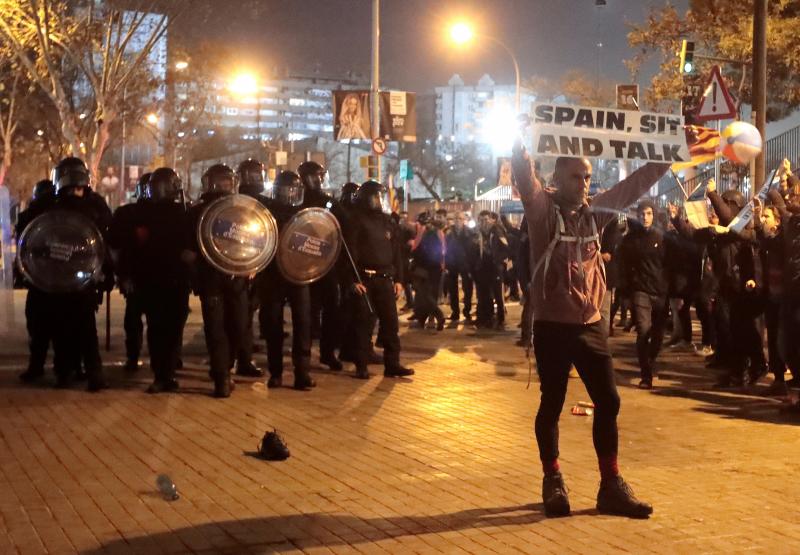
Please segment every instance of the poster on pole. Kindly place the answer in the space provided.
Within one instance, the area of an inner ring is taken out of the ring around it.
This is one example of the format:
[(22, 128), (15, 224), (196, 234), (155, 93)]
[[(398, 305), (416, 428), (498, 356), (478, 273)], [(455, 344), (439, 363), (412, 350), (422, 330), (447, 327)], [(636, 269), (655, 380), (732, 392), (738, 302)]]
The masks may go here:
[(380, 114), (380, 135), (384, 140), (403, 142), (416, 142), (416, 94), (403, 91), (383, 91), (380, 96), (381, 101)]
[(568, 156), (600, 159), (635, 160), (670, 163), (687, 161), (690, 157), (683, 126), (684, 117), (676, 115), (591, 107), (560, 105), (549, 103), (536, 103), (532, 105), (533, 156)]
[(334, 138), (338, 141), (361, 140), (371, 140), (370, 109), (370, 95), (368, 90), (350, 90), (348, 91), (333, 91)]

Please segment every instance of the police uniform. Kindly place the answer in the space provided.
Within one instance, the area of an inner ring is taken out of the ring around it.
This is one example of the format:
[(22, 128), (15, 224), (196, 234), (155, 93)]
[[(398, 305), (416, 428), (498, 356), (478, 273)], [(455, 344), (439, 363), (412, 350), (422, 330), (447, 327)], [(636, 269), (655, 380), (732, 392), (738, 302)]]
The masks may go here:
[[(292, 360), (295, 376), (294, 389), (307, 390), (316, 385), (309, 375), (311, 352), (311, 302), (309, 286), (290, 283), (281, 274), (278, 268), (277, 261), (273, 260), (271, 264), (258, 276), (257, 287), (261, 306), (260, 315), (261, 332), (266, 339), (269, 374), (268, 387), (273, 388), (282, 386), (284, 333), (283, 326), (284, 305), (288, 302), (291, 310), (292, 332)], [(299, 211), (298, 207), (286, 206), (272, 199), (262, 200), (275, 218), (281, 231), (290, 218)]]
[(356, 356), (356, 377), (369, 378), (367, 368), (372, 330), (372, 321), (370, 317), (370, 305), (378, 320), (383, 346), (385, 376), (404, 376), (413, 374), (413, 370), (404, 368), (400, 365), (400, 347), (398, 317), (394, 284), (402, 282), (402, 262), (398, 228), (389, 215), (380, 212), (380, 204), (370, 204), (370, 197), (380, 196), (384, 188), (376, 182), (367, 182), (359, 189), (356, 209), (352, 214), (346, 234), (353, 258), (366, 292), (355, 301), (355, 328), (357, 341)]

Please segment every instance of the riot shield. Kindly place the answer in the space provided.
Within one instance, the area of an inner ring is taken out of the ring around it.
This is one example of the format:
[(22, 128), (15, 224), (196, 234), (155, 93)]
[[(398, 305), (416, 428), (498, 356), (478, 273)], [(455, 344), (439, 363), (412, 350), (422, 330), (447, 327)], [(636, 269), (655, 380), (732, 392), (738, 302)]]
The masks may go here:
[(60, 210), (54, 210), (36, 217), (26, 228), (18, 240), (18, 251), (17, 262), (20, 270), (25, 277), (34, 287), (50, 293), (66, 293), (80, 291), (99, 279), (105, 254), (104, 242), (101, 233), (91, 220), (76, 212)]
[(300, 211), (289, 220), (281, 232), (277, 254), (277, 261), (280, 272), (288, 281), (299, 285), (310, 284), (324, 277), (333, 267), (339, 255), (342, 243), (341, 230), (337, 219), (329, 212), (322, 208), (307, 208)]
[(275, 219), (266, 207), (253, 198), (243, 195), (236, 194), (224, 196), (211, 203), (202, 213), (196, 232), (202, 255), (216, 269), (227, 274), (237, 276), (246, 276), (257, 273), (266, 267), (274, 257), (278, 241), (278, 231)]

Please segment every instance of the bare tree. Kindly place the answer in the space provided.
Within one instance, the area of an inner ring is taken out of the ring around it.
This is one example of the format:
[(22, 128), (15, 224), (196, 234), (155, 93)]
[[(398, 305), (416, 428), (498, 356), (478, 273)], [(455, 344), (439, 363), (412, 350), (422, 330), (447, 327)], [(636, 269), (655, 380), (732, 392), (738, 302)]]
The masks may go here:
[(89, 0), (79, 3), (62, 0), (0, 0), (0, 39), (7, 43), (14, 57), (55, 107), (60, 121), (60, 132), (69, 152), (85, 158), (93, 176), (97, 178), (100, 162), (112, 138), (111, 129), (121, 116), (126, 97), (140, 98), (154, 87), (151, 57), (180, 7), (162, 8), (157, 14), (155, 2), (126, 2), (124, 7), (111, 0)]

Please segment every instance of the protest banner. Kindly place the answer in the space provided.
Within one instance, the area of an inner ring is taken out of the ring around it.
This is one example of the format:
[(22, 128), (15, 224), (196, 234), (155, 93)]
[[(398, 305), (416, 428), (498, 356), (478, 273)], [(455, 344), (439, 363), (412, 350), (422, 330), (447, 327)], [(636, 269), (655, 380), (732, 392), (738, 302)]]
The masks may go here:
[(708, 217), (707, 200), (703, 199), (702, 200), (688, 201), (684, 203), (684, 207), (687, 219), (692, 226), (696, 229), (707, 228), (710, 224)]
[(569, 156), (604, 159), (636, 160), (671, 163), (688, 161), (690, 156), (683, 127), (684, 121), (683, 116), (614, 109), (559, 105), (548, 103), (536, 103), (532, 105), (533, 156)]
[[(754, 203), (752, 198), (740, 211), (727, 226), (729, 229), (738, 233), (742, 231), (752, 219), (753, 215)], [(773, 184), (780, 181), (778, 174), (778, 167), (770, 175), (764, 184), (759, 190), (756, 196), (763, 202), (765, 201), (769, 190)]]

